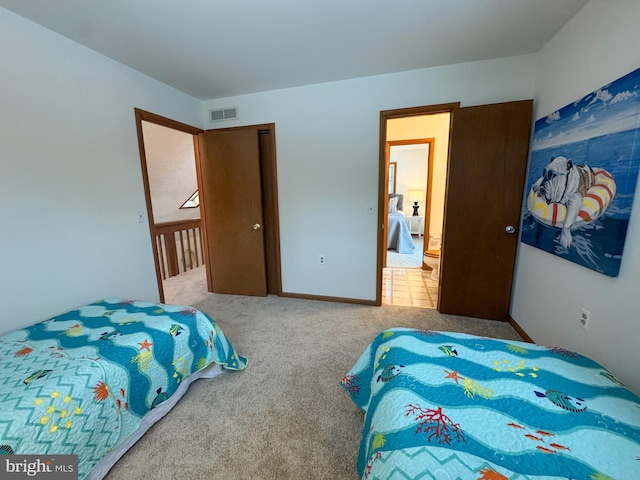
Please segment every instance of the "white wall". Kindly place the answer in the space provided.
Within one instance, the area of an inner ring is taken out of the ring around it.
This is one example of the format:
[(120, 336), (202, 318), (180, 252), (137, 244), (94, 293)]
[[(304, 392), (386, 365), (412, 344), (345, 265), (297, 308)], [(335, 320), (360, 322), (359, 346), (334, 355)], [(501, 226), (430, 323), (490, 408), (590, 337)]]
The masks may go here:
[(199, 207), (180, 209), (181, 205), (197, 190), (197, 184), (194, 139), (192, 134), (180, 131), (145, 121), (142, 122), (148, 178), (151, 195), (153, 215), (155, 223), (159, 223), (200, 218), (200, 211)]
[[(619, 277), (610, 278), (523, 244), (520, 248), (512, 307), (512, 316), (536, 342), (572, 348), (597, 360), (637, 393), (640, 393), (640, 374), (637, 369), (640, 353), (640, 207), (637, 197), (640, 193), (637, 188), (622, 259)], [(536, 118), (542, 117), (638, 68), (640, 64), (640, 31), (637, 24), (640, 17), (640, 3), (636, 0), (592, 0), (540, 51), (537, 72), (536, 99)], [(581, 307), (591, 311), (590, 327), (586, 332), (577, 325)]]
[[(518, 57), (434, 68), (260, 93), (203, 102), (204, 128), (213, 128), (275, 122), (276, 130), (283, 291), (292, 293), (374, 300), (376, 288), (377, 215), (367, 215), (368, 205), (377, 201), (379, 151), (379, 119), (381, 110), (460, 101), (464, 106), (532, 98), (534, 84), (535, 54)], [(240, 120), (212, 124), (207, 121), (209, 109), (238, 106)], [(326, 254), (326, 264), (319, 265), (318, 254)]]
[(202, 123), (200, 102), (5, 10), (0, 7), (0, 100), (0, 217), (2, 221), (0, 247), (0, 333), (27, 325), (87, 302), (110, 296), (158, 300), (149, 231), (146, 223), (137, 223), (136, 210), (146, 211), (135, 124), (134, 106), (196, 126)]
[(396, 193), (403, 195), (403, 206), (404, 212), (408, 215), (412, 215), (413, 209), (413, 202), (410, 197), (411, 190), (421, 190), (425, 193), (424, 198), (418, 201), (420, 215), (424, 216), (425, 210), (427, 183), (429, 145), (421, 145), (410, 148), (405, 148), (402, 146), (391, 146), (389, 156), (390, 162), (396, 162)]

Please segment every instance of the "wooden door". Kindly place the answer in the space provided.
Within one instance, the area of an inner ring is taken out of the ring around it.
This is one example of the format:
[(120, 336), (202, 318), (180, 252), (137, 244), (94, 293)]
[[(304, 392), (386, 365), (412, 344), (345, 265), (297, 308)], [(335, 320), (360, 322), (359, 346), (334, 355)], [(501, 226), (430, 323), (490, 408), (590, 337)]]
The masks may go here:
[[(439, 299), (438, 308), (440, 312), (496, 320), (508, 321), (515, 259), (532, 120), (532, 100), (454, 109), (453, 113), (441, 260)], [(505, 230), (510, 226), (515, 229), (512, 234)]]
[(267, 296), (267, 284), (261, 170), (259, 129), (250, 127), (246, 128), (211, 130), (199, 134), (199, 157), (203, 211), (207, 256), (209, 264), (209, 290), (216, 293)]

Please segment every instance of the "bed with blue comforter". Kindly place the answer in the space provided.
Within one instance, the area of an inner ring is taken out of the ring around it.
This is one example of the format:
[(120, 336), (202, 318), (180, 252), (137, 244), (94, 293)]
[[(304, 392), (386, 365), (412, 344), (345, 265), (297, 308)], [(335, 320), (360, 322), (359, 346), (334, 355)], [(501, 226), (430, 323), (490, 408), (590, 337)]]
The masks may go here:
[(415, 244), (406, 222), (406, 218), (403, 212), (388, 213), (387, 249), (394, 250), (398, 253), (403, 254), (413, 254), (415, 248)]
[(610, 373), (594, 361), (569, 350), (520, 342), (483, 338), (466, 334), (397, 328), (380, 332), (340, 383), (365, 415), (357, 467), (361, 479), (436, 479), (513, 480), (538, 479), (625, 480), (640, 479), (640, 398), (627, 389)]
[(161, 408), (192, 376), (215, 364), (231, 370), (243, 370), (247, 359), (238, 355), (217, 324), (203, 312), (190, 307), (150, 303), (120, 299), (109, 299), (83, 306), (33, 326), (0, 336), (0, 454), (78, 454), (79, 479), (83, 479), (97, 463), (138, 429), (144, 416), (152, 410)]

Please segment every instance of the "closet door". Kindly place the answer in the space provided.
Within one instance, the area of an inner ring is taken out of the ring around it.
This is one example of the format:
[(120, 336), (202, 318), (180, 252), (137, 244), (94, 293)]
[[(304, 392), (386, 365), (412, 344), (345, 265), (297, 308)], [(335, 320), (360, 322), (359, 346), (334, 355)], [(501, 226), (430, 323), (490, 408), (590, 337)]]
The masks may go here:
[(508, 320), (516, 250), (518, 242), (522, 200), (532, 123), (532, 100), (453, 109), (453, 113), (441, 260), (439, 299), (439, 312), (497, 320)]
[(209, 290), (216, 293), (267, 296), (267, 283), (260, 152), (259, 132), (257, 128), (230, 129), (210, 130), (199, 135), (199, 162), (201, 177), (201, 194), (203, 198), (203, 216), (205, 220)]

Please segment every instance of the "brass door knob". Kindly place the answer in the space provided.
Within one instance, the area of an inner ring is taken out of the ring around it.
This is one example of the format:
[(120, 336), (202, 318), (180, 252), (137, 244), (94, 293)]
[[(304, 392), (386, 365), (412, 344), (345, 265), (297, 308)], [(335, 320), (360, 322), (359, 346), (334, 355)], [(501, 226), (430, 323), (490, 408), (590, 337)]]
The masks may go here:
[(261, 225), (257, 223), (252, 226), (253, 230), (259, 230), (261, 227)]

